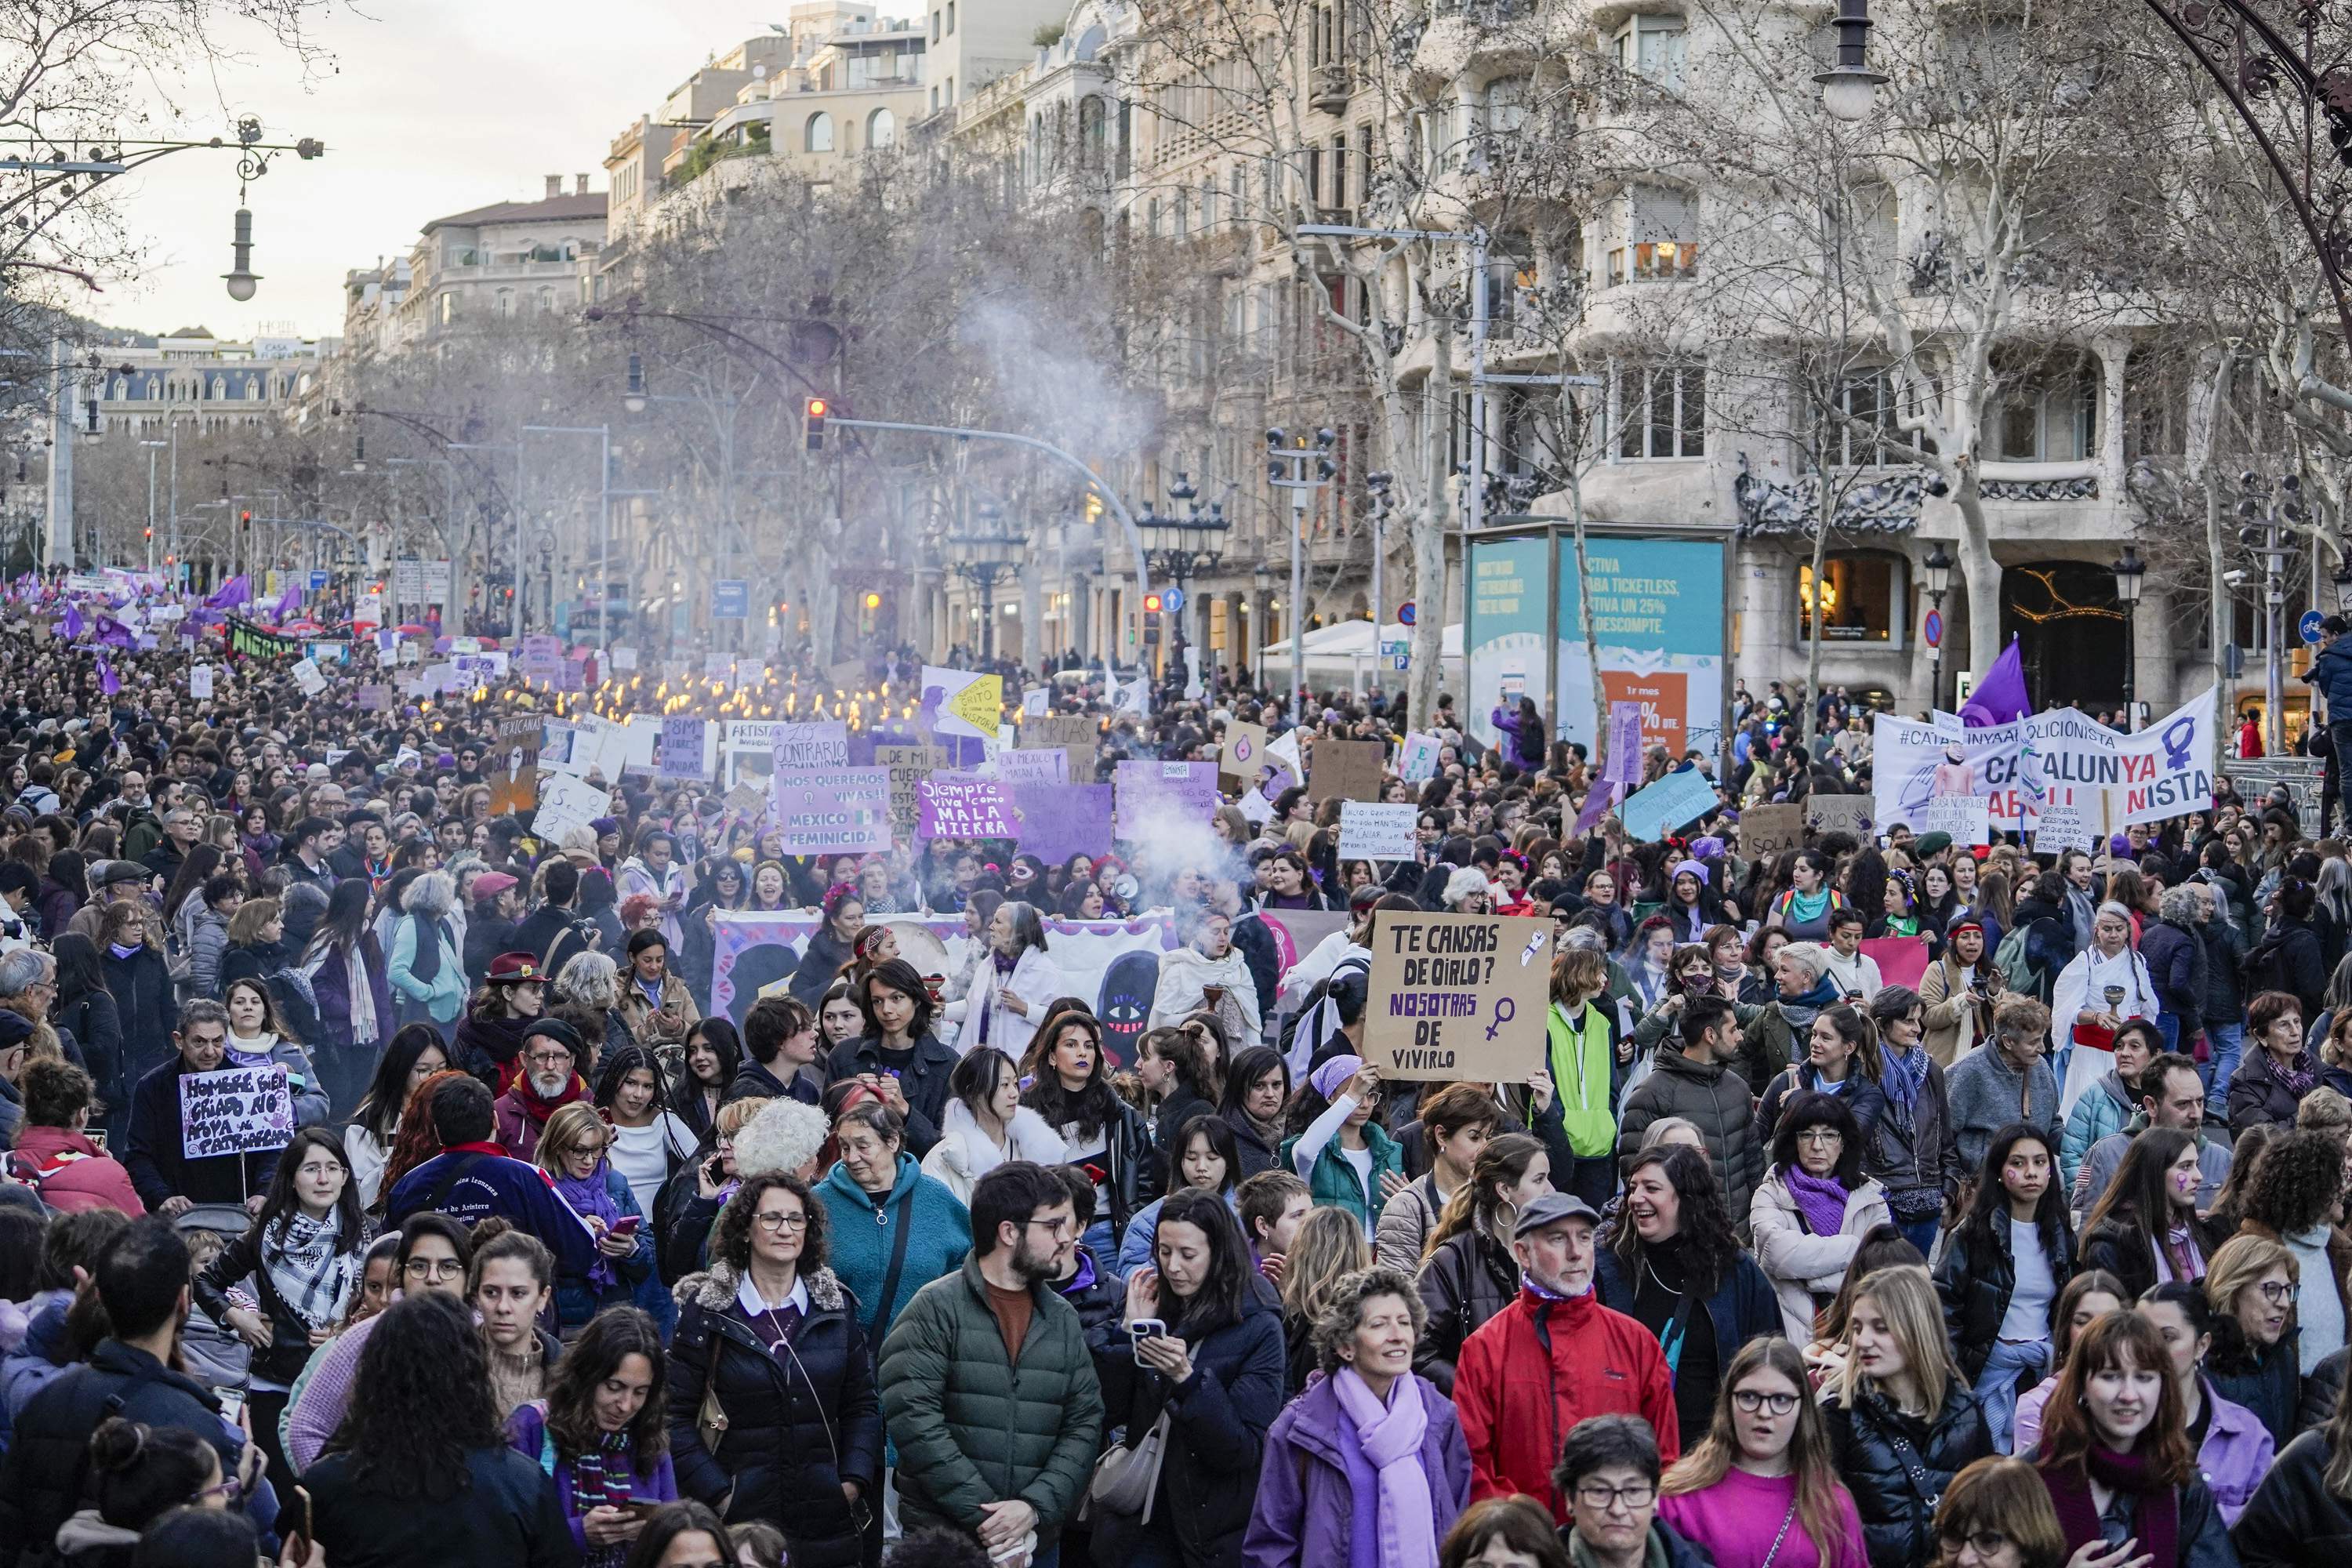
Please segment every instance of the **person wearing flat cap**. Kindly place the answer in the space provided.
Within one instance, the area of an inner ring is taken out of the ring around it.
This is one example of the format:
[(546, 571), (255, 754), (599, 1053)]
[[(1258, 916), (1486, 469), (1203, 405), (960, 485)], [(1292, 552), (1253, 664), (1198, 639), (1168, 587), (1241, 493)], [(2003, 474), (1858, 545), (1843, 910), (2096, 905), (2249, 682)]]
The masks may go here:
[(1656, 1338), (1636, 1320), (1601, 1306), (1593, 1292), (1598, 1215), (1581, 1198), (1554, 1192), (1525, 1205), (1512, 1224), (1512, 1252), (1521, 1275), (1517, 1300), (1468, 1337), (1458, 1358), (1454, 1398), (1473, 1463), (1473, 1500), (1523, 1494), (1546, 1501), (1558, 1525), (1569, 1522), (1567, 1502), (1551, 1479), (1561, 1441), (1581, 1420), (1611, 1413), (1643, 1416), (1656, 1433), (1661, 1458), (1669, 1464), (1681, 1454), (1680, 1433), (1671, 1375)]

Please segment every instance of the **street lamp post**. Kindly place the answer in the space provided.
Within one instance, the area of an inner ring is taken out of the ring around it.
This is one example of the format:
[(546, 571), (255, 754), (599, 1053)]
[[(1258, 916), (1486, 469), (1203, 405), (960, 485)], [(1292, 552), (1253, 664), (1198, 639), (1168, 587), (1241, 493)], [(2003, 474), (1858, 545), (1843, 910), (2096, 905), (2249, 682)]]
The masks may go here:
[(1290, 491), (1291, 541), (1290, 617), (1292, 650), (1292, 687), (1286, 708), (1296, 721), (1304, 706), (1303, 637), (1306, 588), (1303, 548), (1305, 514), (1311, 496), (1329, 482), (1339, 472), (1332, 455), (1337, 440), (1336, 431), (1327, 426), (1316, 430), (1311, 447), (1304, 433), (1294, 439), (1279, 427), (1269, 428), (1265, 435), (1268, 452), (1267, 473), (1271, 485)]
[(1372, 535), (1372, 555), (1370, 566), (1370, 608), (1373, 631), (1373, 684), (1380, 684), (1380, 660), (1382, 656), (1381, 636), (1385, 623), (1386, 605), (1384, 595), (1385, 529), (1391, 508), (1390, 498), (1393, 481), (1392, 474), (1381, 469), (1367, 473), (1364, 479), (1370, 497), (1370, 524)]
[(1931, 712), (1941, 700), (1942, 630), (1940, 626), (1942, 605), (1948, 591), (1954, 563), (1941, 542), (1937, 542), (1922, 563), (1927, 579), (1927, 590), (1939, 622), (1939, 631), (1933, 648), (1930, 700), (1929, 706)]
[(2308, 514), (2300, 499), (2300, 477), (2291, 472), (2279, 479), (2275, 499), (2268, 483), (2259, 474), (2249, 470), (2242, 475), (2239, 510), (2243, 521), (2239, 533), (2241, 545), (2253, 553), (2263, 572), (2265, 656), (2264, 700), (2268, 710), (2264, 721), (2266, 754), (2276, 755), (2284, 750), (2283, 717), (2280, 710), (2283, 696), (2283, 616), (2284, 602), (2284, 578), (2291, 554), (2285, 533), (2306, 523)]
[(143, 438), (139, 445), (150, 450), (150, 478), (148, 516), (146, 530), (146, 570), (152, 574), (154, 563), (154, 537), (157, 500), (157, 451), (170, 447), (171, 442)]
[(950, 568), (971, 582), (980, 595), (982, 625), (982, 659), (984, 664), (994, 660), (995, 588), (999, 580), (1020, 569), (1026, 541), (1003, 530), (997, 508), (983, 502), (972, 518), (949, 529), (940, 537), (941, 550)]
[(1270, 618), (1268, 601), (1274, 578), (1271, 569), (1261, 561), (1252, 568), (1252, 580), (1254, 588), (1253, 647), (1255, 668), (1255, 686), (1261, 690), (1264, 686), (1264, 652)]
[[(1183, 516), (1163, 515), (1149, 510), (1136, 520), (1155, 575), (1167, 574), (1181, 596), (1175, 616), (1175, 657), (1181, 668), (1188, 640), (1185, 631), (1187, 616), (1193, 608), (1185, 586), (1196, 573), (1213, 570), (1223, 557), (1230, 529), (1220, 504), (1213, 503), (1204, 511), (1198, 502), (1198, 489), (1181, 470), (1168, 491), (1172, 500), (1185, 504)], [(1204, 684), (1213, 700), (1213, 662), (1204, 676)]]
[(2137, 652), (2135, 637), (2136, 608), (2141, 594), (2146, 567), (2133, 544), (2126, 543), (2120, 557), (2111, 564), (2118, 602), (2124, 613), (2126, 661), (2124, 673), (2125, 731), (2129, 732), (2136, 728), (2136, 676)]

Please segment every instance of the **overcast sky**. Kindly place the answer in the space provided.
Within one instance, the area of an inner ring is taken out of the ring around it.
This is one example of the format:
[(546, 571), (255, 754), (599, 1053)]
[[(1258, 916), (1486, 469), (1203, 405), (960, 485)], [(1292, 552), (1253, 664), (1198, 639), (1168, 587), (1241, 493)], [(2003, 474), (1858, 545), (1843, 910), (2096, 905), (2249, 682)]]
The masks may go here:
[(238, 113), (259, 116), (271, 142), (313, 136), (328, 143), (327, 158), (305, 164), (288, 154), (250, 188), (259, 291), (242, 306), (225, 294), (237, 191), (234, 157), (206, 151), (174, 154), (118, 190), (131, 231), (149, 250), (142, 277), (107, 283), (103, 296), (76, 292), (71, 307), (109, 325), (163, 332), (200, 323), (225, 339), (289, 329), (308, 337), (341, 331), (344, 272), (408, 250), (425, 221), (499, 200), (538, 198), (547, 174), (590, 174), (593, 191), (606, 187), (602, 158), (613, 137), (710, 57), (785, 18), (790, 0), (363, 0), (362, 9), (341, 9), (318, 30), (334, 60), (310, 80), (288, 58), (254, 48), (212, 89), (192, 89), (186, 116), (151, 133), (199, 139), (227, 132)]

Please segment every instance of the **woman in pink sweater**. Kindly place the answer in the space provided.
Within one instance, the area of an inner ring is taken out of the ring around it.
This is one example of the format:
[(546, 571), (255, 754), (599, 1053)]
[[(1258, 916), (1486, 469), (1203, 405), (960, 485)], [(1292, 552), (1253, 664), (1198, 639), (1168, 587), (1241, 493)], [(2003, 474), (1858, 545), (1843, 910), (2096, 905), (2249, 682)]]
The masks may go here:
[(1708, 1432), (1662, 1479), (1657, 1517), (1710, 1553), (1718, 1568), (1868, 1568), (1864, 1537), (1853, 1499), (1836, 1477), (1823, 1418), (1812, 1398), (1801, 1353), (1787, 1340), (1753, 1339), (1737, 1352), (1721, 1380)]

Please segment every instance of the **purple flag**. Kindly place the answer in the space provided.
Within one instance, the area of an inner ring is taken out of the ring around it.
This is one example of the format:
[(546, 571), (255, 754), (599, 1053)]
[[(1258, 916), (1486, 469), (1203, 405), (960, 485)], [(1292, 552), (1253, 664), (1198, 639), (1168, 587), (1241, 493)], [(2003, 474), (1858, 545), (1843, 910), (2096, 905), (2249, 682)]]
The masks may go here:
[(97, 642), (129, 649), (137, 647), (136, 635), (123, 623), (110, 616), (100, 616), (97, 625)]
[(1601, 820), (1617, 798), (1620, 786), (1612, 780), (1597, 780), (1590, 785), (1585, 803), (1574, 825), (1573, 835), (1580, 836), (1589, 833)]
[(281, 595), (275, 608), (274, 616), (275, 621), (281, 623), (291, 617), (295, 610), (299, 607), (302, 596), (300, 587), (289, 584)]
[(2014, 638), (1977, 685), (1959, 712), (1966, 728), (1996, 727), (2027, 715), (2031, 708), (2022, 670), (2021, 644)]
[(247, 574), (239, 574), (226, 582), (204, 601), (205, 608), (228, 609), (247, 603), (251, 598), (250, 580)]
[(115, 696), (121, 689), (121, 681), (109, 661), (101, 655), (96, 659), (96, 666), (99, 675), (101, 692), (110, 698)]
[(69, 640), (79, 639), (88, 626), (81, 613), (78, 605), (68, 604), (62, 626), (63, 635)]

